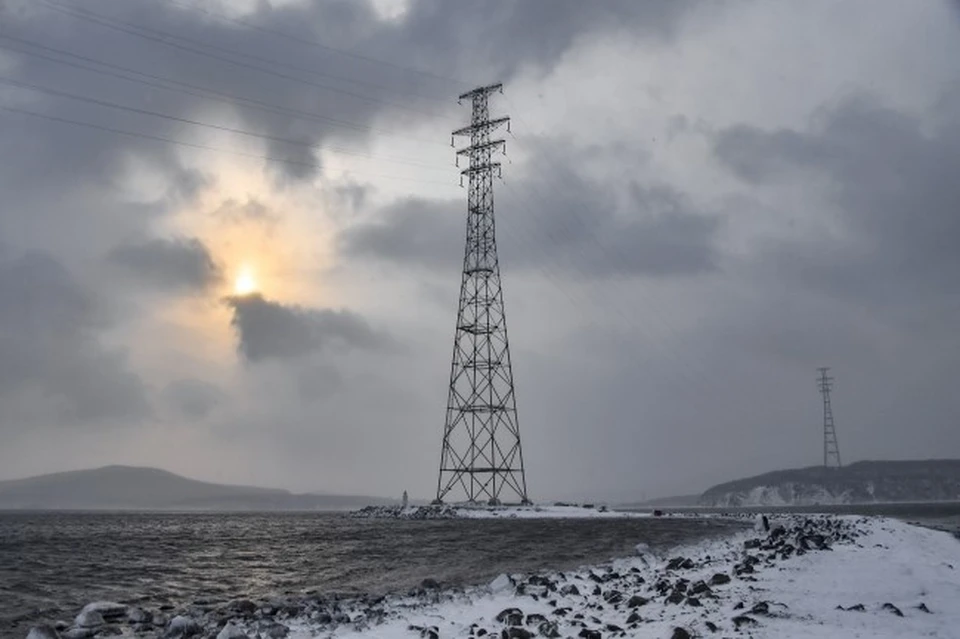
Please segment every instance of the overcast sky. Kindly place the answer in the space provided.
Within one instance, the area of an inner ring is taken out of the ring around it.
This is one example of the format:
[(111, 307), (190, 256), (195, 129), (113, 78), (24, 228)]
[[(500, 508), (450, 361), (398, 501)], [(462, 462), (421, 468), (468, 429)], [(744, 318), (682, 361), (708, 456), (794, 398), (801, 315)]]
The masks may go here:
[(455, 97), (476, 85), (503, 81), (505, 95), (492, 97), (493, 112), (513, 117), (502, 181), (496, 184), (497, 229), (530, 498), (631, 499), (701, 491), (713, 483), (773, 469), (818, 464), (823, 454), (816, 367), (832, 366), (837, 433), (843, 461), (960, 456), (960, 7), (931, 0), (677, 2), (622, 0), (313, 0), (0, 0), (0, 479), (117, 463), (155, 466), (202, 479), (334, 492), (430, 497), (435, 488), (462, 256), (466, 205), (449, 137), (470, 115)]

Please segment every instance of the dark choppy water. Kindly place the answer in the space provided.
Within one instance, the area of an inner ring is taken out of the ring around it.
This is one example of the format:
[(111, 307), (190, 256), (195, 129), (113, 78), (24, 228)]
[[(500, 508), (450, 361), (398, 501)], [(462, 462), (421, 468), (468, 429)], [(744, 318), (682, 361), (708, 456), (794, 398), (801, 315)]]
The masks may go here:
[(385, 592), (409, 589), (428, 576), (450, 585), (478, 584), (500, 573), (569, 568), (631, 554), (639, 542), (662, 548), (732, 531), (741, 524), (715, 519), (676, 518), (565, 520), (454, 520), (422, 521), (353, 519), (341, 514), (319, 513), (221, 514), (95, 513), (0, 513), (0, 636), (20, 637), (35, 620), (70, 620), (85, 603), (101, 599), (156, 608), (164, 604), (177, 606), (199, 600), (260, 599), (276, 594), (308, 592)]

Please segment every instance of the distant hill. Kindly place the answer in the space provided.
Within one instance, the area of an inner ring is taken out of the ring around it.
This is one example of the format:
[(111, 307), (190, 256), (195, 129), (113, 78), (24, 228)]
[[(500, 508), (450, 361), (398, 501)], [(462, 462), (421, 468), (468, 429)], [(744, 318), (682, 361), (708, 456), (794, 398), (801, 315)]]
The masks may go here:
[(714, 486), (700, 496), (699, 505), (715, 507), (848, 504), (861, 503), (960, 500), (960, 460), (924, 460), (920, 461), (862, 461), (837, 469), (820, 466), (771, 472)]
[(153, 510), (335, 510), (367, 505), (390, 504), (393, 500), (362, 496), (307, 494), (294, 494), (285, 490), (219, 484), (193, 480), (160, 469), (123, 466), (108, 466), (103, 468), (55, 473), (16, 480), (0, 481), (0, 509)]

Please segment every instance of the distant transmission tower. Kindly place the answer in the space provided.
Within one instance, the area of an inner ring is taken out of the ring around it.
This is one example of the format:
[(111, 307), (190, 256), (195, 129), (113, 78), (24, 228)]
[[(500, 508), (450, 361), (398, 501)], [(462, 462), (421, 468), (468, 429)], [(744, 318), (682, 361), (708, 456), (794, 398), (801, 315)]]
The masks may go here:
[(466, 241), (436, 500), (438, 504), (452, 494), (472, 502), (501, 503), (501, 494), (528, 503), (495, 235), (493, 189), (494, 172), (500, 177), (500, 163), (492, 161), (493, 152), (504, 147), (504, 139), (490, 139), (493, 132), (505, 124), (509, 130), (509, 117), (490, 119), (488, 105), (489, 94), (502, 90), (501, 83), (478, 88), (459, 96), (460, 101), (470, 99), (473, 106), (470, 125), (452, 132), (454, 136), (470, 136), (470, 145), (457, 151), (457, 157), (468, 156), (470, 165), (460, 173), (468, 178), (468, 195)]
[(828, 375), (830, 369), (826, 366), (818, 369), (820, 376), (817, 381), (821, 393), (823, 397), (823, 425), (824, 431), (823, 452), (824, 458), (823, 463), (825, 467), (832, 467), (840, 468), (842, 464), (836, 434), (832, 410), (830, 393), (832, 389), (834, 378)]

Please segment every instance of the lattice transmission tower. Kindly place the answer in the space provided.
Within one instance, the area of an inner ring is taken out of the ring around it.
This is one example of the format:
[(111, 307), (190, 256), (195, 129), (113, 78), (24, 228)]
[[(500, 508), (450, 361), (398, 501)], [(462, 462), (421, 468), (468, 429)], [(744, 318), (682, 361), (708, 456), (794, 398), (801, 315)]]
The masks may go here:
[(470, 100), (472, 111), (470, 124), (453, 132), (453, 136), (468, 136), (471, 144), (457, 151), (457, 157), (466, 156), (470, 165), (461, 172), (461, 186), (465, 175), (468, 182), (466, 241), (436, 499), (437, 504), (453, 496), (471, 502), (501, 503), (501, 496), (524, 503), (528, 502), (519, 428), (495, 233), (493, 179), (501, 175), (501, 164), (493, 160), (494, 152), (505, 150), (505, 140), (491, 138), (494, 132), (505, 125), (509, 131), (509, 117), (490, 118), (488, 103), (491, 94), (502, 90), (501, 83), (477, 88), (459, 96), (459, 101)]
[(842, 466), (832, 411), (830, 394), (833, 387), (834, 377), (827, 375), (830, 369), (826, 366), (818, 369), (820, 376), (817, 381), (820, 392), (823, 398), (823, 463), (825, 467), (833, 467), (838, 468)]

